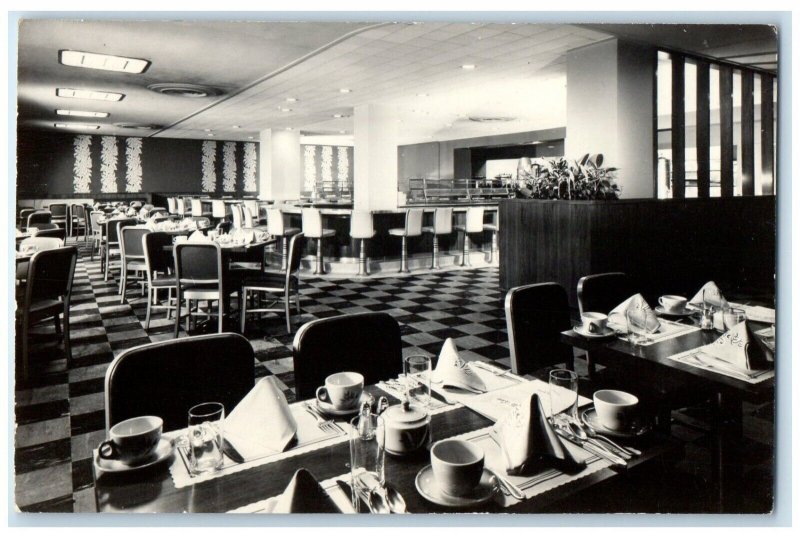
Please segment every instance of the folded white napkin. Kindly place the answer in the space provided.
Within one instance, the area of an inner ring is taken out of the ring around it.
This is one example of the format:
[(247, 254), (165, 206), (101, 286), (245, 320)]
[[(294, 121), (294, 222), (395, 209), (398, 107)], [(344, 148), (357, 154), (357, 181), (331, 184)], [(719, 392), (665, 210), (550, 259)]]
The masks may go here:
[(279, 496), (271, 513), (341, 513), (341, 511), (332, 500), (321, 486), (315, 477), (305, 468), (300, 468), (295, 474), (283, 494)]
[(702, 350), (713, 357), (726, 363), (738, 370), (748, 373), (769, 368), (773, 360), (773, 353), (769, 348), (750, 328), (747, 322), (743, 321), (729, 330), (713, 343), (703, 347)]
[(689, 302), (692, 306), (702, 307), (704, 303), (708, 304), (715, 307), (722, 308), (727, 307), (728, 303), (717, 286), (714, 281), (709, 281), (701, 288)]
[(460, 358), (455, 344), (452, 338), (447, 338), (442, 347), (435, 370), (432, 375), (432, 381), (436, 383), (440, 383), (445, 387), (452, 387), (468, 390), (484, 392), (487, 390), (485, 383), (470, 367), (468, 362)]
[(151, 231), (155, 231), (157, 230), (157, 226), (153, 219), (149, 219), (145, 224), (146, 227)]
[(276, 384), (273, 376), (262, 378), (233, 410), (225, 421), (225, 437), (246, 461), (284, 451), (295, 436), (297, 429), (297, 425), (283, 393)]
[(188, 240), (192, 242), (211, 242), (210, 238), (207, 237), (202, 231), (196, 230), (189, 236)]
[(576, 453), (571, 452), (553, 430), (543, 410), (539, 396), (534, 393), (521, 405), (515, 408), (504, 418), (497, 422), (490, 434), (500, 447), (505, 461), (505, 471), (510, 475), (525, 475), (534, 474), (546, 466), (555, 466), (563, 470), (575, 470), (585, 465), (585, 461)]
[(637, 293), (616, 307), (609, 313), (608, 318), (609, 323), (622, 329), (627, 331), (627, 320), (629, 316), (637, 326), (645, 328), (645, 319), (647, 324), (646, 330), (649, 332), (654, 332), (660, 327), (660, 323), (657, 317), (653, 314), (651, 308), (642, 295)]

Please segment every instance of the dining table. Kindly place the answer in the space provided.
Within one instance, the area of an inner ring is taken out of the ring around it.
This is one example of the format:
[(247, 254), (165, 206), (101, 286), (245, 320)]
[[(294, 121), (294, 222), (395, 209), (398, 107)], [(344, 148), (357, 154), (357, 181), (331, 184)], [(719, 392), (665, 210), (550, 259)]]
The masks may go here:
[[(268, 507), (284, 490), (297, 470), (304, 468), (310, 471), (332, 498), (349, 499), (339, 482), (350, 483), (350, 416), (330, 416), (342, 434), (308, 446), (298, 447), (264, 459), (236, 464), (227, 460), (223, 469), (215, 474), (193, 478), (188, 474), (185, 458), (178, 447), (173, 456), (163, 464), (140, 471), (125, 473), (106, 473), (94, 464), (96, 506), (99, 512), (152, 513), (266, 513)], [(440, 506), (425, 499), (415, 486), (418, 473), (431, 463), (427, 448), (404, 456), (386, 454), (384, 467), (386, 483), (396, 489), (405, 500), (407, 513), (418, 514), (464, 512), (499, 513), (560, 513), (569, 511), (568, 498), (591, 492), (591, 488), (625, 476), (635, 468), (643, 471), (648, 464), (657, 464), (682, 453), (683, 445), (679, 440), (655, 431), (651, 432), (625, 442), (638, 448), (640, 454), (628, 460), (625, 466), (611, 465), (595, 457), (591, 466), (573, 477), (551, 469), (543, 471), (543, 479), (527, 490), (525, 500), (516, 500), (500, 488), (493, 490), (492, 498), (479, 506), (466, 508)], [(434, 392), (430, 407), (430, 442), (456, 437), (467, 439), (488, 437), (487, 430), (496, 422), (476, 405), (449, 401)], [(392, 406), (402, 397), (395, 389), (396, 381), (365, 386), (365, 391), (375, 402), (384, 395)], [(517, 376), (512, 388), (527, 390), (547, 390), (547, 383), (529, 376)], [(291, 408), (302, 414), (308, 401), (291, 403)], [(176, 439), (180, 439), (184, 432), (171, 432)], [(583, 406), (589, 401), (582, 399)]]
[[(661, 319), (662, 324), (680, 324), (697, 330), (679, 331), (675, 337), (662, 339), (646, 345), (631, 343), (623, 332), (616, 332), (608, 337), (586, 337), (573, 329), (562, 332), (560, 341), (573, 347), (587, 351), (596, 363), (612, 367), (631, 376), (651, 380), (669, 380), (676, 385), (693, 386), (711, 398), (713, 415), (710, 421), (713, 440), (713, 455), (715, 463), (712, 467), (712, 477), (716, 487), (717, 509), (723, 513), (730, 507), (730, 499), (725, 495), (729, 485), (742, 479), (743, 468), (738, 449), (743, 439), (743, 402), (758, 404), (774, 400), (776, 362), (772, 371), (751, 379), (721, 367), (679, 359), (702, 347), (713, 343), (721, 337), (724, 331), (717, 329), (700, 330), (699, 313), (680, 318)], [(774, 324), (762, 319), (748, 321), (755, 332), (771, 331), (774, 342)], [(766, 308), (762, 306), (731, 303), (731, 306), (746, 308)]]

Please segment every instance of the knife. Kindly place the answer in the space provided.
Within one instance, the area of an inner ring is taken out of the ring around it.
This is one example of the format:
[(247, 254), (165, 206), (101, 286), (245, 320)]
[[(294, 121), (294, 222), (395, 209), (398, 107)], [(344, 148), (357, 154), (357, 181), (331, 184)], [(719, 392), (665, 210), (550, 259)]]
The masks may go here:
[(616, 465), (627, 467), (627, 464), (625, 460), (611, 453), (599, 448), (593, 444), (585, 442), (570, 433), (566, 432), (559, 428), (554, 428), (555, 432), (561, 437), (579, 446), (585, 450), (597, 456), (607, 460)]
[[(342, 480), (336, 480), (336, 483), (340, 488), (346, 495), (353, 505), (353, 495), (351, 487), (348, 483)], [(359, 499), (358, 506), (358, 513), (371, 513), (366, 503), (363, 499)]]
[(241, 464), (245, 462), (244, 458), (233, 446), (227, 439), (224, 439), (222, 449), (223, 453), (236, 463)]

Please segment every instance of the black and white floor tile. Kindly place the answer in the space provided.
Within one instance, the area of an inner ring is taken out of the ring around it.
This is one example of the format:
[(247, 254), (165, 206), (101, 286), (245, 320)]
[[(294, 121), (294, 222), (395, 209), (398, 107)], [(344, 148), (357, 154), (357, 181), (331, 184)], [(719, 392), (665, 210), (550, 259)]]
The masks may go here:
[[(120, 304), (116, 280), (104, 281), (97, 256), (91, 261), (88, 249), (79, 244), (81, 252), (75, 274), (73, 290), (71, 339), (74, 357), (69, 369), (51, 323), (38, 326), (31, 358), (39, 375), (27, 386), (18, 385), (15, 391), (15, 500), (18, 510), (26, 512), (91, 512), (95, 510), (91, 459), (92, 449), (104, 439), (104, 374), (109, 363), (120, 352), (133, 346), (172, 338), (173, 322), (162, 312), (155, 312), (149, 330), (144, 329), (146, 303), (137, 284), (129, 285), (124, 304)], [(311, 320), (347, 313), (385, 311), (400, 322), (405, 354), (439, 354), (443, 340), (451, 336), (466, 359), (495, 361), (498, 365), (509, 366), (509, 353), (498, 269), (490, 267), (463, 270), (419, 271), (411, 275), (356, 278), (303, 276), (301, 292), (302, 315), (293, 318), (293, 329)], [(294, 401), (291, 350), (293, 334), (286, 334), (282, 317), (273, 316), (249, 323), (246, 333), (256, 353), (256, 376), (277, 375), (288, 398)], [(748, 408), (745, 429), (754, 455), (751, 472), (763, 482), (772, 478), (760, 476), (771, 469), (773, 419), (770, 405)], [(703, 446), (704, 426), (688, 417), (674, 427), (690, 444), (682, 469), (702, 481), (710, 478), (708, 447)]]

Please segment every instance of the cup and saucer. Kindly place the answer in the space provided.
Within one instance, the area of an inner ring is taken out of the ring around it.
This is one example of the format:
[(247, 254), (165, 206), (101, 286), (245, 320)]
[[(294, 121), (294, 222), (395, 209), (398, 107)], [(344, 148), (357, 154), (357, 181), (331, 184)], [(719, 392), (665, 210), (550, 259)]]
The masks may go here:
[(489, 501), (497, 490), (496, 480), (493, 472), (484, 467), (484, 452), (477, 444), (466, 441), (450, 439), (437, 442), (431, 448), (431, 465), (426, 466), (416, 475), (415, 486), (421, 496), (430, 502), (441, 506), (457, 508), (470, 508), (479, 506)]
[(329, 416), (346, 416), (358, 413), (362, 397), (364, 382), (364, 376), (356, 372), (338, 372), (327, 377), (324, 385), (317, 388), (315, 404), (320, 412)]
[(616, 390), (600, 390), (595, 392), (593, 398), (594, 406), (584, 410), (581, 416), (583, 422), (599, 434), (620, 438), (636, 438), (650, 431), (650, 424), (640, 418), (638, 410), (638, 398), (631, 394)]
[(615, 331), (608, 325), (608, 317), (604, 314), (597, 312), (584, 312), (581, 316), (581, 325), (573, 327), (574, 331), (582, 337), (592, 339), (607, 338), (615, 335)]
[(654, 309), (658, 315), (667, 318), (677, 318), (686, 317), (691, 315), (695, 312), (687, 308), (688, 300), (684, 297), (676, 295), (664, 295), (659, 298), (659, 304)]
[(95, 466), (103, 472), (116, 473), (134, 471), (138, 471), (155, 466), (167, 460), (173, 455), (175, 447), (173, 440), (162, 436), (163, 422), (161, 418), (153, 416), (143, 416), (122, 421), (111, 428), (109, 432), (109, 439), (100, 444), (94, 459)]

